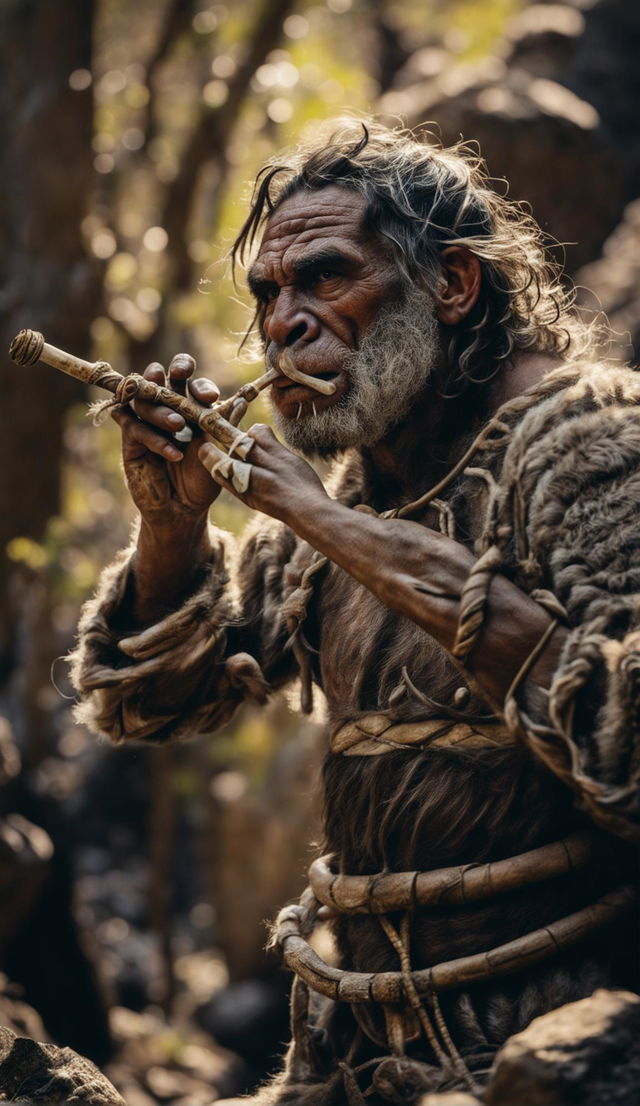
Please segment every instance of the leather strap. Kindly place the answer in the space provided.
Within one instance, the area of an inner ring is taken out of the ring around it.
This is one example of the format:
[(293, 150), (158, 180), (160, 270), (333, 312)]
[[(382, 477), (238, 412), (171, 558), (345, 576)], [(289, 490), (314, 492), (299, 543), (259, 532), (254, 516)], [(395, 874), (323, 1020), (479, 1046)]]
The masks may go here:
[(495, 748), (515, 743), (515, 739), (509, 730), (500, 721), (469, 724), (444, 718), (410, 722), (393, 722), (386, 714), (371, 713), (344, 724), (333, 733), (330, 740), (330, 750), (334, 755), (355, 756), (378, 756), (396, 749), (411, 748), (422, 750), (433, 747), (462, 748)]

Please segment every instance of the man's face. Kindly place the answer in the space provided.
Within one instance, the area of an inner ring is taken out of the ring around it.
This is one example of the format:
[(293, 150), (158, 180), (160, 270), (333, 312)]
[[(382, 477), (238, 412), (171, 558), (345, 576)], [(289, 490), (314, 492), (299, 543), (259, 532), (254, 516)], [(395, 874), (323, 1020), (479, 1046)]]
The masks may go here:
[[(423, 387), (433, 361), (436, 330), (434, 305), (426, 294), (412, 289), (408, 296), (388, 248), (363, 229), (364, 200), (357, 192), (331, 185), (319, 192), (298, 192), (279, 206), (269, 219), (256, 261), (249, 272), (249, 284), (260, 310), (267, 365), (274, 366), (282, 349), (288, 349), (298, 369), (334, 383), (336, 391), (329, 397), (282, 377), (275, 381), (271, 391), (275, 425), (290, 444), (306, 453), (331, 453), (381, 436), (387, 428), (406, 413), (407, 389), (413, 395), (417, 388), (415, 366), (405, 374), (397, 356), (405, 340), (407, 323), (415, 329), (416, 314), (420, 323), (420, 351), (412, 350), (412, 357), (420, 360), (419, 384)], [(381, 345), (394, 355), (394, 368), (387, 367), (385, 388), (378, 356), (385, 355)], [(379, 332), (394, 330), (391, 343)], [(384, 404), (393, 407), (387, 418), (380, 406)], [(401, 410), (396, 400), (399, 389)]]

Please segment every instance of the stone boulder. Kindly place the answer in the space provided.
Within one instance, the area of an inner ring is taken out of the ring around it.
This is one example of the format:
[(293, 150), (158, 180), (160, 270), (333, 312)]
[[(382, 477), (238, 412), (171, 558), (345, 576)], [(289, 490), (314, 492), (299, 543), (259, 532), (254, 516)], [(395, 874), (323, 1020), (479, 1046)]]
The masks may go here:
[(640, 996), (624, 991), (598, 990), (590, 997), (564, 1006), (536, 1019), (522, 1032), (509, 1039), (497, 1055), (483, 1100), (486, 1106), (618, 1106), (627, 1106), (637, 1101), (640, 1088)]
[(70, 1049), (37, 1042), (29, 1038), (18, 1036), (8, 1028), (0, 1027), (0, 1101), (31, 1103), (41, 1106), (60, 1106), (67, 1103), (74, 1106), (125, 1106), (124, 1101), (112, 1085), (93, 1064)]
[(380, 101), (382, 115), (406, 117), (409, 127), (437, 132), (448, 145), (461, 138), (477, 141), (493, 176), (508, 179), (512, 198), (532, 204), (535, 217), (546, 232), (566, 246), (558, 255), (570, 273), (598, 257), (603, 243), (620, 220), (624, 206), (640, 193), (640, 141), (636, 118), (640, 84), (640, 67), (636, 64), (640, 39), (640, 5), (624, 0), (567, 0), (563, 3), (529, 4), (506, 28), (503, 37), (494, 44), (492, 56), (472, 64), (433, 46), (421, 52), (421, 65), (411, 61), (400, 71), (393, 87)]

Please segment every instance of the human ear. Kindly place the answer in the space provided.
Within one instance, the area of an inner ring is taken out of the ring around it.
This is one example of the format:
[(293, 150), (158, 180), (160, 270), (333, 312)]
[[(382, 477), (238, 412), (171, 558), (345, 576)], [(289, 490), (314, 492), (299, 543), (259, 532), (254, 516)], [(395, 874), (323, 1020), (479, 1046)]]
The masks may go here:
[(466, 317), (477, 302), (481, 285), (481, 269), (479, 260), (468, 248), (461, 246), (452, 246), (445, 249), (440, 255), (442, 270), (442, 280), (438, 297), (438, 316), (441, 322), (447, 325), (456, 325)]

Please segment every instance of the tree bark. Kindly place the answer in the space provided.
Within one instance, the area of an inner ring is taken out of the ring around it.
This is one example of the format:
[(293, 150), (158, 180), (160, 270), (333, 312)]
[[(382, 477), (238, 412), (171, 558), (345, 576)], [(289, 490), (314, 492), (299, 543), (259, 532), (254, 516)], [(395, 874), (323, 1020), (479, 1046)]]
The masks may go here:
[(0, 437), (0, 555), (3, 582), (0, 593), (0, 685), (19, 659), (10, 625), (20, 607), (25, 585), (7, 558), (7, 543), (18, 535), (41, 541), (49, 519), (58, 511), (60, 499), (60, 466), (65, 413), (82, 392), (73, 381), (42, 366), (20, 369), (10, 362), (5, 352), (12, 337), (24, 325), (43, 330), (47, 339), (84, 357), (89, 356), (89, 324), (99, 305), (101, 282), (98, 266), (86, 256), (80, 226), (92, 189), (92, 90), (73, 91), (68, 78), (75, 69), (90, 68), (94, 0), (5, 0), (0, 8), (0, 65), (3, 77), (0, 99), (0, 232), (4, 246), (0, 260), (0, 355), (2, 362), (3, 433)]

